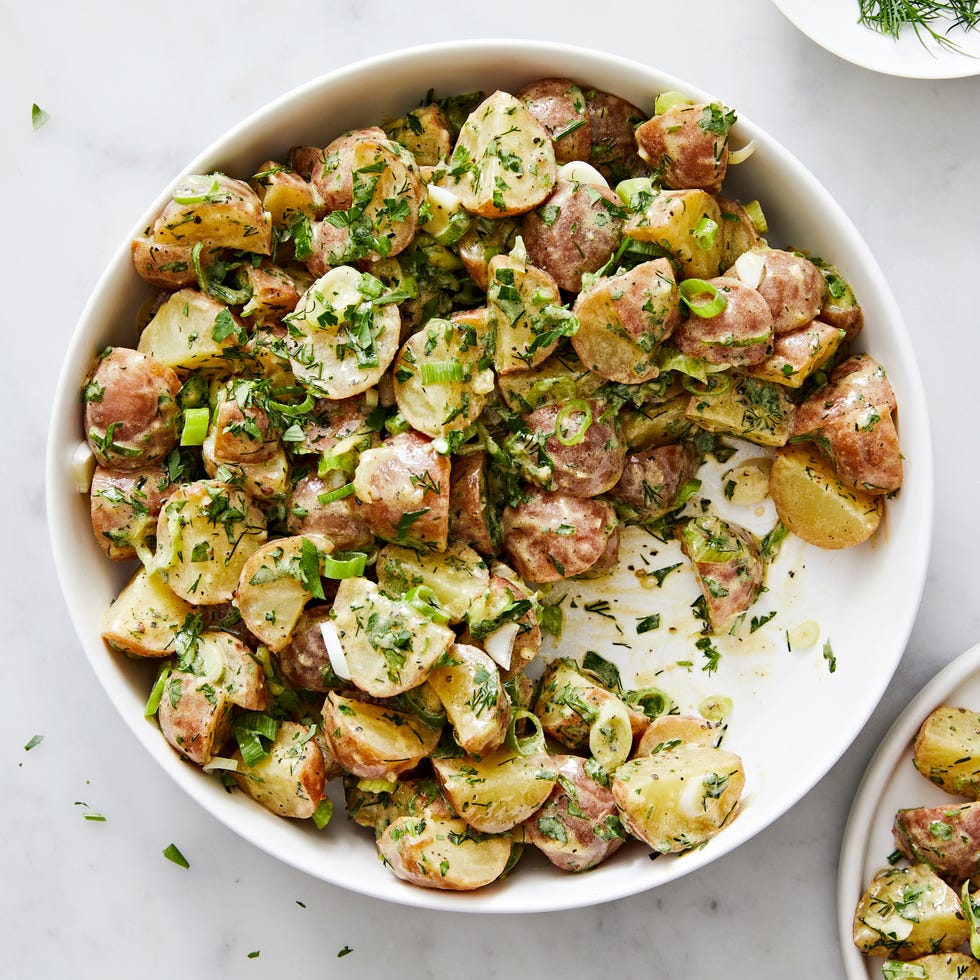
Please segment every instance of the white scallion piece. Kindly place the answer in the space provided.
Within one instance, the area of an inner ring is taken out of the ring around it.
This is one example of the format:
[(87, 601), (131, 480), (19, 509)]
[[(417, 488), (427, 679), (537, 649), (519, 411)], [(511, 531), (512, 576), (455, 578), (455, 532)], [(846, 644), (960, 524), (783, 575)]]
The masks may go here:
[(79, 493), (86, 493), (90, 491), (92, 478), (96, 467), (96, 458), (87, 442), (82, 442), (76, 448), (72, 456), (71, 465), (76, 488)]
[(331, 621), (325, 621), (320, 623), (320, 629), (328, 654), (331, 666), (335, 674), (343, 680), (351, 680), (351, 673), (347, 663), (336, 625)]
[(608, 188), (609, 184), (602, 174), (595, 168), (583, 161), (574, 160), (564, 164), (558, 168), (557, 175), (558, 180)]
[(514, 643), (519, 632), (519, 624), (512, 622), (502, 625), (484, 638), (484, 647), (487, 654), (505, 671), (510, 669), (512, 660)]
[(749, 251), (741, 254), (734, 263), (736, 273), (740, 281), (746, 286), (754, 289), (758, 287), (763, 277), (765, 270), (765, 256), (763, 252), (755, 251)]
[(737, 165), (743, 162), (754, 154), (756, 148), (756, 144), (754, 140), (750, 140), (750, 142), (738, 150), (733, 151), (729, 151), (728, 160), (728, 165)]

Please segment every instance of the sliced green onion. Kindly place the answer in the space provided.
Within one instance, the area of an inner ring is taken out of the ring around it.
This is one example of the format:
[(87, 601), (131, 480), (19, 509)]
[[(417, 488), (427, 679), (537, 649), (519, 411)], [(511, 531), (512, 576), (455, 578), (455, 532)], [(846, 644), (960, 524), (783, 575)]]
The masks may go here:
[(317, 499), (320, 504), (325, 506), (351, 496), (355, 493), (355, 486), (352, 481), (334, 490), (317, 495)]
[[(593, 422), (593, 416), (591, 406), (584, 399), (574, 399), (564, 405), (557, 415), (555, 426), (555, 436), (562, 445), (573, 446), (580, 444), (584, 439)], [(565, 424), (573, 414), (583, 415), (584, 419), (576, 431), (570, 431)]]
[(161, 853), (170, 861), (186, 869), (189, 869), (189, 863), (175, 844), (171, 843)]
[(357, 788), (363, 792), (376, 794), (383, 793), (393, 793), (397, 787), (397, 782), (383, 779), (371, 779), (366, 778), (358, 780)]
[(192, 175), (178, 182), (171, 196), (175, 203), (182, 205), (192, 205), (206, 202), (214, 196), (220, 189), (218, 178), (202, 175)]
[(752, 200), (743, 205), (744, 210), (749, 218), (758, 234), (763, 235), (768, 232), (768, 224), (760, 204), (759, 200)]
[(722, 695), (717, 695), (704, 698), (700, 703), (698, 709), (700, 714), (707, 720), (713, 722), (720, 722), (729, 716), (733, 708), (733, 702), (730, 697)]
[(544, 632), (556, 637), (560, 637), (562, 633), (564, 617), (562, 608), (557, 605), (542, 604), (538, 610), (538, 624), (540, 629)]
[(653, 719), (665, 714), (669, 714), (673, 706), (672, 698), (663, 691), (657, 688), (645, 688), (629, 692), (626, 696), (626, 703), (643, 712), (648, 718)]
[(251, 768), (269, 756), (269, 750), (262, 740), (274, 741), (278, 732), (279, 722), (274, 718), (259, 711), (245, 711), (236, 718), (233, 724), (233, 731), (245, 764)]
[(713, 285), (701, 279), (691, 278), (682, 281), (679, 285), (681, 300), (693, 314), (703, 318), (715, 317), (727, 307), (727, 299), (722, 292)]
[(980, 909), (974, 902), (969, 890), (970, 881), (965, 881), (962, 886), (961, 895), (963, 909), (969, 929), (969, 942), (972, 955), (976, 958), (980, 958), (980, 920), (978, 920), (978, 913)]
[(626, 179), (618, 183), (615, 189), (616, 193), (627, 207), (636, 210), (643, 210), (659, 193), (652, 179), (648, 177), (637, 177)]
[(324, 798), (318, 805), (311, 818), (316, 828), (321, 830), (326, 827), (333, 815), (333, 802), (328, 798)]
[(628, 759), (632, 746), (632, 728), (627, 706), (617, 698), (611, 698), (601, 704), (596, 717), (590, 726), (589, 739), (589, 749), (592, 756), (606, 772), (611, 772), (616, 769)]
[[(511, 750), (523, 756), (529, 755), (545, 750), (545, 741), (543, 729), (539, 718), (531, 712), (521, 709), (513, 711), (508, 727), (505, 743)], [(531, 734), (520, 738), (516, 733), (516, 725), (523, 720), (530, 722), (533, 730)]]
[(441, 701), (438, 696), (429, 684), (424, 683), (405, 692), (403, 698), (406, 708), (428, 726), (437, 729), (443, 728), (447, 721), (447, 716)]
[(207, 434), (210, 418), (210, 410), (206, 407), (201, 408), (189, 408), (184, 410), (184, 419), (180, 445), (185, 446), (198, 446), (202, 445)]
[(655, 98), (654, 111), (655, 115), (660, 115), (675, 107), (692, 104), (690, 99), (684, 94), (678, 91), (669, 90), (660, 94)]
[(391, 435), (396, 435), (407, 431), (410, 427), (408, 422), (400, 412), (396, 412), (385, 421), (384, 426), (387, 432)]
[(718, 237), (719, 229), (719, 224), (707, 216), (703, 216), (693, 230), (693, 236), (698, 247), (703, 250), (708, 250), (714, 247)]
[(440, 607), (439, 600), (431, 588), (424, 585), (419, 585), (408, 591), (405, 595), (405, 601), (425, 618), (442, 625), (448, 625), (450, 619)]
[(307, 393), (305, 399), (297, 404), (291, 404), (274, 400), (270, 400), (268, 404), (270, 409), (283, 415), (288, 416), (294, 416), (305, 415), (312, 411), (315, 406), (315, 400), (311, 394)]
[(681, 377), (681, 384), (684, 389), (691, 394), (700, 396), (706, 394), (719, 395), (729, 390), (732, 383), (731, 377), (727, 373), (718, 372), (707, 375), (706, 381), (702, 384), (692, 377), (686, 376)]
[(456, 361), (449, 362), (445, 361), (433, 362), (425, 362), (420, 365), (420, 378), (423, 385), (438, 384), (463, 381), (465, 377), (465, 373), (462, 364)]
[(151, 718), (156, 715), (160, 705), (164, 691), (166, 683), (171, 671), (171, 666), (168, 662), (161, 665), (145, 706), (144, 713), (144, 718)]
[(882, 974), (883, 980), (928, 980), (929, 974), (921, 964), (896, 960), (886, 960), (882, 965)]
[(362, 576), (366, 565), (367, 555), (361, 552), (339, 552), (334, 555), (322, 555), (322, 576), (329, 579), (338, 580)]

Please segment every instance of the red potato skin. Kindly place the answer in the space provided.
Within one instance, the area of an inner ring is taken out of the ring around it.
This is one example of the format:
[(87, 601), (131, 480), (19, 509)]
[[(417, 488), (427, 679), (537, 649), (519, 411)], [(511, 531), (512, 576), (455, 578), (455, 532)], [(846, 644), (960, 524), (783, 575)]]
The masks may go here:
[(540, 583), (557, 581), (584, 573), (603, 556), (608, 540), (618, 526), (612, 505), (597, 499), (585, 499), (543, 490), (532, 490), (525, 502), (506, 508), (503, 514), (504, 548), (518, 573), (527, 581)]
[[(192, 674), (173, 672), (167, 680), (158, 713), (158, 719), (162, 733), (171, 746), (183, 756), (201, 766), (206, 765), (215, 755), (219, 755), (231, 732), (232, 703), (220, 685), (207, 694), (202, 689), (202, 679)], [(207, 696), (212, 693), (213, 702)]]
[(828, 384), (817, 390), (798, 407), (794, 421), (794, 440), (812, 439), (833, 462), (839, 479), (874, 496), (888, 495), (899, 489), (903, 481), (903, 465), (898, 435), (892, 413), (898, 407), (895, 393), (881, 365), (871, 355), (859, 354), (847, 359), (835, 368)]
[(292, 278), (279, 267), (272, 265), (258, 268), (246, 265), (244, 272), (247, 281), (252, 290), (252, 301), (258, 306), (258, 311), (250, 317), (251, 321), (262, 323), (277, 323), (287, 314), (293, 312), (300, 299), (300, 295)]
[[(602, 786), (586, 774), (584, 757), (568, 755), (551, 757), (558, 772), (558, 781), (544, 805), (523, 823), (527, 839), (539, 849), (552, 864), (564, 871), (574, 872), (585, 871), (595, 867), (618, 849), (625, 839), (616, 804), (611, 790)], [(562, 842), (553, 828), (558, 821), (567, 839)]]
[[(450, 458), (439, 453), (433, 448), (431, 440), (413, 431), (408, 431), (391, 437), (377, 450), (369, 450), (362, 454), (355, 476), (361, 506), (359, 513), (369, 529), (380, 538), (398, 543), (416, 540), (439, 551), (444, 551), (448, 540), (449, 518)], [(379, 465), (366, 465), (366, 460), (372, 452), (381, 452), (390, 451)], [(401, 530), (398, 525), (408, 515), (423, 512), (414, 518), (407, 529)]]
[(321, 623), (329, 620), (331, 610), (329, 604), (305, 610), (293, 631), (290, 643), (278, 653), (281, 671), (291, 685), (296, 688), (324, 693), (336, 687), (328, 681), (333, 677), (329, 656), (320, 629)]
[[(772, 314), (774, 333), (779, 334), (798, 329), (809, 323), (817, 317), (823, 305), (826, 286), (822, 273), (809, 259), (791, 252), (773, 249), (762, 250), (765, 262), (763, 275), (756, 288), (766, 301)], [(725, 276), (738, 278), (734, 267), (725, 272)]]
[(950, 886), (956, 888), (968, 879), (980, 873), (980, 801), (936, 807), (901, 809), (897, 812), (893, 827), (893, 834), (898, 849), (912, 862), (926, 864)]
[[(189, 245), (156, 243), (150, 235), (150, 228), (142, 234), (135, 237), (131, 245), (131, 257), (135, 271), (145, 281), (166, 290), (178, 290), (184, 287), (196, 287), (198, 282), (192, 259), (193, 246)], [(220, 252), (219, 248), (205, 246), (201, 249), (199, 258), (202, 270), (206, 272)]]
[(453, 538), (468, 544), (483, 555), (495, 556), (500, 552), (499, 533), (493, 534), (486, 489), (486, 453), (479, 452), (453, 458), (450, 483), (450, 532)]
[(92, 526), (97, 540), (109, 559), (116, 560), (130, 560), (138, 554), (129, 539), (129, 533), (137, 522), (144, 519), (149, 522), (150, 534), (155, 533), (156, 521), (162, 506), (173, 490), (166, 468), (161, 465), (152, 465), (145, 468), (121, 471), (99, 466), (95, 470), (90, 489)]
[(625, 216), (621, 201), (616, 193), (608, 188), (559, 180), (550, 196), (540, 207), (524, 216), (521, 231), (530, 262), (549, 273), (562, 290), (576, 292), (581, 290), (583, 273), (594, 273), (606, 263), (619, 245)]
[[(708, 280), (726, 299), (725, 308), (714, 317), (688, 316), (673, 333), (673, 342), (683, 354), (713, 363), (726, 364), (737, 367), (762, 363), (773, 351), (773, 318), (768, 304), (760, 292), (743, 284), (740, 280), (725, 276)], [(756, 338), (762, 338), (754, 343), (750, 342)]]
[(322, 454), (329, 452), (341, 441), (351, 435), (363, 435), (365, 442), (369, 442), (371, 448), (377, 446), (380, 442), (379, 434), (368, 428), (367, 421), (371, 411), (360, 397), (352, 397), (340, 400), (322, 399), (318, 400), (314, 420), (304, 424), (302, 452)]
[(706, 111), (710, 116), (711, 104), (675, 106), (645, 122), (636, 129), (635, 137), (639, 155), (652, 169), (662, 171), (665, 186), (671, 189), (703, 189), (713, 194), (719, 191), (726, 175), (728, 159), (727, 132), (723, 135), (703, 126)]
[(724, 523), (725, 531), (742, 542), (745, 547), (745, 554), (726, 561), (697, 562), (689, 553), (680, 529), (675, 533), (690, 560), (705, 600), (708, 620), (712, 629), (718, 631), (727, 627), (754, 602), (763, 584), (764, 568), (757, 544), (749, 532), (730, 523)]
[(641, 452), (629, 453), (625, 458), (623, 472), (617, 484), (607, 494), (619, 507), (620, 515), (629, 523), (641, 523), (659, 518), (671, 510), (680, 490), (695, 474), (698, 463), (694, 448), (688, 445), (674, 444), (654, 447)]
[[(530, 113), (546, 130), (552, 138), (556, 161), (559, 165), (576, 160), (588, 161), (592, 137), (590, 120), (585, 111), (585, 101), (582, 92), (574, 82), (565, 78), (544, 78), (531, 83), (515, 93), (515, 97), (524, 103)], [(577, 126), (570, 131), (561, 135), (569, 126)]]
[[(552, 463), (551, 482), (547, 489), (577, 497), (594, 497), (613, 487), (621, 476), (627, 448), (619, 438), (615, 416), (604, 421), (605, 406), (596, 400), (587, 401), (592, 417), (592, 422), (581, 441), (574, 445), (563, 444), (556, 434), (560, 415), (566, 403), (544, 405), (528, 415), (524, 421), (531, 433), (545, 438), (544, 449)], [(563, 424), (571, 427), (573, 431), (580, 413), (571, 411)]]
[[(100, 359), (85, 389), (85, 431), (90, 446), (100, 465), (123, 470), (138, 469), (163, 459), (177, 443), (179, 408), (175, 398), (182, 384), (176, 373), (166, 365), (136, 350), (116, 347), (108, 350)], [(105, 440), (114, 425), (108, 445), (97, 444), (96, 440)]]
[[(353, 176), (352, 172), (354, 148), (358, 142), (367, 139), (386, 140), (387, 136), (382, 129), (373, 126), (348, 132), (335, 139), (322, 150), (309, 155), (309, 179), (319, 194), (326, 212), (350, 208), (353, 198)], [(294, 161), (294, 168), (300, 170)]]
[[(521, 630), (514, 639), (510, 670), (499, 669), (504, 681), (521, 674), (540, 652), (542, 636), (535, 610), (533, 606), (520, 618), (515, 621)], [(528, 597), (531, 594), (527, 588), (511, 581), (500, 575), (492, 575), (489, 590), (493, 598), (502, 597), (509, 601)], [(483, 641), (474, 639), (467, 626), (461, 633), (458, 642), (475, 646), (484, 649)]]
[[(672, 267), (667, 259), (660, 258), (641, 264), (628, 272), (605, 281), (613, 296), (613, 305), (628, 335), (636, 342), (646, 336), (659, 343), (671, 336), (680, 319), (679, 296)], [(656, 313), (651, 313), (651, 306), (655, 307)]]
[[(220, 404), (215, 422), (214, 458), (219, 462), (240, 463), (267, 461), (275, 452), (279, 445), (278, 434), (265, 410), (260, 406), (253, 403), (242, 407), (230, 392), (229, 397)], [(260, 435), (251, 434), (254, 427)]]
[(325, 504), (320, 503), (319, 496), (348, 483), (348, 476), (337, 471), (322, 478), (313, 473), (298, 479), (286, 501), (287, 527), (292, 534), (322, 534), (331, 540), (336, 551), (354, 551), (368, 549), (374, 544), (374, 536), (361, 517), (356, 499), (351, 496)]
[(584, 93), (591, 132), (592, 144), (588, 161), (606, 177), (613, 186), (621, 180), (647, 173), (647, 167), (638, 155), (634, 134), (635, 128), (647, 118), (645, 113), (635, 105), (622, 98), (603, 91), (589, 90)]

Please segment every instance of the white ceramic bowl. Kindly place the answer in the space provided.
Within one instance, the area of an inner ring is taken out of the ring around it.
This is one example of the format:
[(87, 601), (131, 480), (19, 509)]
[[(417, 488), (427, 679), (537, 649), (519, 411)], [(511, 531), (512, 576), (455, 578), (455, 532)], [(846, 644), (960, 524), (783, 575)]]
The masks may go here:
[[(813, 176), (775, 140), (741, 116), (734, 133), (736, 144), (755, 138), (759, 150), (726, 184), (727, 193), (762, 199), (775, 245), (796, 244), (834, 261), (850, 279), (864, 307), (867, 325), (862, 340), (886, 367), (898, 396), (907, 481), (873, 543), (841, 553), (817, 552), (791, 540), (783, 549), (796, 574), (759, 603), (781, 611), (755, 644), (728, 646), (718, 673), (673, 671), (678, 691), (688, 684), (692, 698), (704, 693), (733, 693), (735, 705), (726, 746), (743, 755), (749, 779), (739, 817), (704, 849), (652, 862), (644, 846), (627, 846), (598, 869), (577, 877), (553, 870), (535, 855), (506, 880), (473, 895), (414, 889), (393, 877), (378, 861), (369, 837), (338, 814), (325, 832), (274, 817), (242, 794), (227, 794), (215, 780), (179, 760), (142, 713), (150, 679), (147, 666), (110, 653), (99, 639), (99, 617), (131, 571), (105, 560), (96, 543), (81, 531), (88, 522), (88, 502), (74, 487), (70, 458), (83, 437), (78, 392), (92, 355), (108, 343), (134, 346), (133, 317), (149, 291), (131, 270), (128, 240), (122, 244), (85, 308), (65, 360), (53, 415), (48, 454), (48, 503), (51, 534), (65, 598), (84, 651), (113, 703), (146, 749), (185, 791), (234, 831), (284, 861), (345, 888), (409, 905), (484, 912), (525, 912), (584, 906), (640, 892), (700, 868), (758, 833), (804, 796), (851, 744), (876, 705), (900, 659), (917, 608), (927, 564), (932, 512), (931, 449), (924, 396), (902, 317), (874, 259), (850, 221)], [(606, 54), (536, 42), (478, 41), (434, 46), (384, 56), (328, 74), (277, 100), (235, 128), (188, 165), (189, 173), (218, 169), (242, 175), (294, 144), (324, 144), (344, 129), (371, 123), (416, 105), (430, 87), (441, 95), (478, 89), (513, 88), (539, 77), (559, 75), (621, 95), (649, 111), (659, 91), (681, 89), (700, 100), (708, 97), (693, 86), (651, 68)], [(821, 625), (821, 643), (807, 651), (786, 652), (783, 631), (806, 617)], [(153, 219), (170, 195), (170, 184), (133, 225), (134, 234)], [(824, 638), (831, 640), (838, 667), (832, 675), (821, 653)], [(598, 649), (609, 653), (599, 633), (569, 638)], [(639, 608), (652, 597), (648, 591), (638, 597)]]

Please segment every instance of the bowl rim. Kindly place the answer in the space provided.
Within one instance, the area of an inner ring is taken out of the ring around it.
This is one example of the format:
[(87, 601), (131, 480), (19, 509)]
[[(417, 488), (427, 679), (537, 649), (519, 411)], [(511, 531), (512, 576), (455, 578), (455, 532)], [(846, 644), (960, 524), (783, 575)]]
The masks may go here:
[[(64, 546), (77, 532), (71, 516), (70, 494), (65, 492), (72, 446), (63, 428), (78, 408), (77, 380), (92, 357), (91, 337), (104, 295), (115, 280), (132, 273), (129, 256), (132, 234), (123, 241), (99, 277), (82, 310), (63, 360), (53, 404), (46, 456), (46, 502), (50, 539), (61, 589), (76, 635), (106, 694), (130, 730), (176, 783), (223, 825), (281, 861), (345, 889), (405, 905), (446, 910), (505, 913), (560, 910), (592, 905), (647, 891), (663, 882), (645, 880), (643, 875), (620, 874), (613, 883), (592, 871), (589, 880), (596, 888), (559, 888), (546, 905), (516, 898), (516, 885), (503, 901), (481, 891), (466, 895), (399, 885), (383, 895), (372, 885), (311, 869), (267, 837), (259, 821), (238, 820), (234, 809), (207, 797), (197, 768), (183, 764), (141, 713), (126, 712), (122, 704), (126, 686), (115, 662), (98, 636), (87, 636), (83, 628), (84, 598), (76, 588), (72, 573), (83, 570), (81, 559), (58, 560)], [(791, 796), (768, 810), (761, 825), (744, 814), (702, 850), (687, 853), (668, 880), (675, 880), (726, 854), (774, 822), (806, 795), (847, 750), (880, 700), (897, 667), (912, 628), (924, 586), (932, 533), (932, 442), (925, 416), (925, 395), (904, 321), (875, 257), (843, 209), (811, 172), (774, 137), (758, 128), (740, 112), (738, 126), (746, 136), (760, 140), (781, 170), (787, 170), (802, 183), (802, 190), (831, 214), (835, 232), (846, 236), (848, 247), (855, 249), (891, 321), (891, 331), (909, 373), (905, 395), (922, 417), (916, 453), (920, 520), (905, 530), (915, 561), (907, 576), (906, 603), (893, 614), (890, 624), (899, 647), (888, 667), (866, 693), (865, 713), (835, 753), (824, 756)], [(595, 49), (545, 41), (488, 38), (423, 45), (392, 51), (344, 65), (291, 89), (253, 112), (210, 144), (174, 176), (195, 172), (230, 154), (254, 131), (268, 126), (273, 117), (341, 86), (377, 78), (378, 71), (410, 69), (424, 80), (426, 66), (443, 57), (464, 58), (490, 74), (490, 58), (564, 65), (567, 76), (585, 78), (626, 73), (635, 80), (644, 79), (652, 93), (666, 85), (708, 102), (712, 97), (698, 87), (651, 66)], [(171, 195), (171, 179), (133, 227), (134, 234), (151, 222)]]

